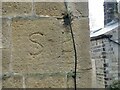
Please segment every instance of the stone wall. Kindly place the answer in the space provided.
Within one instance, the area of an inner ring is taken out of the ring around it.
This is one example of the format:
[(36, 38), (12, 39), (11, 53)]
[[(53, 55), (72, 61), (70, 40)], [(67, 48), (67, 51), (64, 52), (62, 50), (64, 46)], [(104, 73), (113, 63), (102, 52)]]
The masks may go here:
[[(77, 87), (82, 88), (90, 88), (91, 86), (91, 64), (89, 52), (90, 49), (89, 44), (89, 32), (88, 7), (88, 3), (86, 2), (73, 3), (55, 2), (2, 2), (2, 49), (1, 47), (2, 53), (2, 87), (5, 88), (74, 88), (74, 81), (73, 77), (75, 65), (75, 54), (73, 44), (74, 44), (77, 50), (77, 56), (78, 60), (77, 65)], [(71, 34), (70, 25), (66, 23), (65, 18), (64, 18), (67, 12), (71, 12), (72, 22), (71, 26), (73, 31), (75, 43), (73, 43), (73, 38)]]
[[(111, 40), (108, 40), (110, 39), (104, 37), (100, 38), (97, 38), (101, 36), (97, 36), (93, 38), (95, 39), (92, 39), (93, 37), (91, 39), (91, 51), (92, 61), (96, 62), (95, 63), (95, 67), (93, 68), (96, 68), (96, 85), (98, 88), (102, 88), (109, 87), (114, 81), (119, 80), (118, 72), (119, 70), (119, 43), (118, 45), (119, 39), (119, 27), (117, 26), (116, 28), (110, 30), (109, 32), (103, 34), (106, 35), (111, 35), (111, 39), (110, 37)], [(118, 23), (116, 24), (118, 25)]]

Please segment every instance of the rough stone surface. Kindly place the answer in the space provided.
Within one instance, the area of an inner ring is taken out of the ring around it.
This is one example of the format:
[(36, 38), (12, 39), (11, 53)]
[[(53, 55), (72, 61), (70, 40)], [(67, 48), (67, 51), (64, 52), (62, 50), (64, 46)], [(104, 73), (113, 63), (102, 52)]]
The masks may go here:
[[(82, 71), (82, 70), (78, 72), (80, 73), (77, 73), (77, 88), (85, 88), (83, 87), (87, 88), (91, 88), (91, 79), (90, 74), (91, 76), (91, 70), (84, 70)], [(67, 87), (70, 88), (74, 88), (74, 79), (70, 76), (68, 76), (67, 79)]]
[(0, 48), (2, 48), (2, 19), (0, 17)]
[(89, 30), (88, 18), (82, 18), (80, 19), (74, 19), (72, 23), (72, 27), (75, 38), (76, 46), (77, 50), (78, 62), (78, 70), (81, 69), (85, 69), (92, 68), (91, 65), (91, 60), (89, 59), (90, 57), (90, 53), (87, 51), (90, 50), (90, 45), (89, 47), (90, 40), (86, 38), (89, 38), (89, 32), (88, 34)]
[(36, 75), (32, 76), (29, 76), (27, 77), (25, 82), (26, 86), (26, 88), (66, 88), (66, 80), (65, 76), (60, 76), (56, 74), (56, 75), (47, 76), (43, 75), (38, 75), (34, 76)]
[(89, 16), (88, 9), (88, 2), (66, 2), (68, 11), (72, 14), (73, 17), (88, 17)]
[(9, 67), (11, 56), (11, 54), (10, 49), (2, 49), (2, 73), (9, 72)]
[(0, 80), (0, 89), (2, 89), (2, 80)]
[(0, 1), (0, 16), (2, 16), (2, 3)]
[[(31, 88), (69, 88), (74, 87), (74, 81), (73, 77), (75, 65), (75, 54), (73, 46), (73, 40), (70, 28), (69, 29), (70, 26), (68, 22), (68, 17), (64, 16), (67, 11), (66, 7), (65, 6), (65, 3), (51, 2), (52, 3), (44, 2), (34, 2), (32, 5), (32, 2), (21, 3), (19, 2), (5, 2), (4, 1), (2, 9), (3, 8), (2, 12), (4, 17), (2, 25), (3, 25), (3, 41), (2, 39), (3, 47), (2, 51), (3, 57), (2, 55), (3, 66), (2, 64), (4, 74), (3, 75), (3, 87), (8, 88), (24, 88), (22, 87)], [(70, 4), (72, 5), (66, 4), (66, 5), (70, 6), (71, 12), (73, 14), (72, 21), (72, 27), (74, 35), (75, 45), (76, 45), (78, 62), (77, 65), (77, 87), (84, 88), (90, 88), (92, 83), (91, 78), (91, 64), (89, 52), (89, 31), (88, 16), (87, 18), (88, 13), (87, 4), (83, 5), (80, 1), (80, 7), (78, 3)], [(79, 19), (75, 17), (81, 17)], [(4, 18), (9, 18), (9, 21), (8, 19)], [(83, 10), (85, 9), (86, 11)], [(69, 14), (69, 9), (68, 12)], [(48, 16), (50, 17), (45, 17)]]
[(9, 48), (10, 46), (10, 38), (11, 32), (10, 31), (9, 20), (5, 18), (3, 18), (2, 21), (2, 48)]
[[(55, 72), (60, 72), (69, 71), (73, 69), (74, 65), (74, 56), (73, 49), (70, 32), (69, 31), (67, 32), (63, 26), (57, 20), (53, 18), (49, 18), (45, 19), (44, 18), (42, 19), (31, 20), (17, 19), (13, 20), (12, 27), (12, 38), (13, 46), (12, 50), (13, 56), (13, 68), (15, 72)], [(67, 35), (64, 35), (65, 34)]]
[(89, 17), (88, 6), (88, 2), (77, 2), (76, 4), (75, 2), (75, 7), (77, 11), (81, 14), (81, 16), (85, 17)]
[(35, 9), (34, 9), (37, 15), (42, 15), (55, 16), (62, 16), (62, 14), (64, 14), (66, 10), (65, 5), (63, 2), (48, 2), (50, 3), (46, 2), (35, 2), (35, 7), (34, 5)]
[(22, 88), (22, 87), (23, 83), (22, 85), (23, 80), (22, 82), (22, 77), (20, 76), (10, 76), (12, 77), (7, 77), (3, 79), (2, 84), (2, 88)]
[(91, 81), (92, 83), (91, 78), (91, 70), (83, 70), (82, 72), (81, 70), (79, 74), (78, 72), (77, 79), (77, 87), (80, 88), (85, 88), (83, 87), (87, 88), (91, 88)]
[(32, 3), (30, 2), (2, 2), (2, 15), (5, 16), (11, 16), (24, 15), (30, 14), (32, 11)]

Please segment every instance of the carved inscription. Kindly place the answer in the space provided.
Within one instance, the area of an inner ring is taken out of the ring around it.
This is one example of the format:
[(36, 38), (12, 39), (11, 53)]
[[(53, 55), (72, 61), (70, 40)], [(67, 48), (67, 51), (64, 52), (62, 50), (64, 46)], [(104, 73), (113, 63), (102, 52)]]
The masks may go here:
[(43, 48), (42, 42), (41, 44), (39, 40), (42, 38), (40, 37), (44, 35), (40, 32), (36, 32), (34, 33), (33, 33), (29, 35), (29, 39), (34, 46), (35, 44), (35, 48), (38, 50), (34, 51), (30, 51), (30, 53), (29, 51), (30, 55), (38, 55), (42, 52)]

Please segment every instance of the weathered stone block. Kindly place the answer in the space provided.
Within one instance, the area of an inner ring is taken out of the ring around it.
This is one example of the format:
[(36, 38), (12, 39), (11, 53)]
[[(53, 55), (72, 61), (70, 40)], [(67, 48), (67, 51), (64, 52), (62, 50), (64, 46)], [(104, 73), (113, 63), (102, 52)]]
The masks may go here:
[(12, 50), (13, 56), (13, 70), (16, 72), (26, 72), (24, 73), (31, 72), (42, 72), (40, 73), (49, 72), (61, 72), (70, 71), (74, 66), (74, 55), (71, 37), (71, 35), (69, 31), (65, 31), (67, 30), (61, 25), (59, 21), (53, 18), (42, 18), (38, 19), (38, 18), (36, 19), (14, 19), (12, 25), (12, 38), (13, 46)]
[(23, 87), (22, 84), (23, 80), (22, 82), (22, 77), (20, 76), (10, 76), (12, 77), (8, 77), (2, 80), (2, 88), (22, 88)]
[(2, 2), (2, 15), (5, 16), (13, 16), (22, 15), (26, 15), (31, 14), (32, 10), (32, 2)]
[(89, 12), (88, 6), (88, 2), (76, 2), (75, 5), (76, 10), (81, 14), (81, 16), (85, 17), (89, 17), (89, 13), (88, 10)]
[(0, 19), (0, 48), (2, 48), (2, 19)]
[(2, 80), (0, 80), (0, 89), (2, 89)]
[(0, 16), (2, 16), (2, 3), (0, 1)]
[(9, 67), (11, 56), (11, 54), (10, 49), (2, 49), (2, 71), (3, 73), (8, 72), (9, 72)]
[(10, 39), (11, 37), (10, 38), (11, 34), (9, 23), (10, 25), (10, 23), (8, 19), (4, 18), (2, 20), (2, 48), (9, 48), (10, 46)]
[(2, 49), (0, 49), (0, 76), (2, 73)]
[[(84, 71), (79, 71), (81, 72), (77, 73), (77, 88), (91, 88), (91, 81), (92, 83), (91, 79), (90, 74), (91, 76), (91, 71), (89, 70), (82, 70)], [(67, 88), (74, 88), (74, 80), (70, 75), (67, 79)]]
[[(63, 88), (70, 87), (74, 85), (73, 78), (67, 80), (66, 72), (74, 71), (74, 65), (75, 63), (74, 58), (74, 54), (73, 43), (71, 34), (70, 30), (66, 27), (62, 25), (61, 21), (55, 18), (42, 18), (31, 16), (26, 17), (28, 16), (21, 18), (20, 17), (16, 17), (12, 19), (11, 28), (8, 26), (9, 23), (6, 18), (3, 23), (3, 35), (4, 39), (3, 42), (5, 49), (3, 49), (3, 71), (7, 72), (9, 70), (8, 66), (12, 65), (13, 72), (18, 73), (25, 73), (25, 82), (26, 88)], [(89, 49), (89, 30), (88, 18), (81, 18), (78, 20), (74, 17), (72, 22), (72, 26), (75, 38), (75, 42), (77, 47), (78, 65), (77, 69), (77, 73), (81, 73), (77, 75), (77, 86), (81, 88), (82, 87), (84, 88), (91, 87), (91, 72), (90, 74), (91, 65), (90, 56), (88, 51)], [(3, 4), (3, 8), (2, 10), (3, 16), (7, 16), (26, 15), (31, 14), (33, 8), (37, 15), (51, 16), (55, 16), (62, 17), (65, 12), (66, 12), (66, 8), (64, 3), (56, 2), (50, 2), (52, 3), (44, 2), (34, 2), (34, 6), (32, 8), (32, 2), (20, 3), (22, 2), (4, 2)], [(22, 76), (9, 76), (11, 77), (4, 78), (3, 81), (3, 87), (6, 88), (19, 88), (24, 87), (23, 83), (24, 84)], [(83, 6), (82, 5), (80, 6), (76, 3), (75, 7), (76, 11), (80, 13), (83, 16), (87, 16), (88, 13), (85, 11), (82, 11)], [(10, 39), (11, 37), (11, 51), (9, 51)], [(28, 75), (30, 74), (34, 74), (37, 73), (43, 73), (39, 75)], [(50, 73), (58, 73), (61, 75), (55, 74), (51, 74), (50, 76)], [(9, 62), (11, 58), (12, 55), (12, 59), (11, 62)], [(64, 76), (60, 74), (65, 73)], [(10, 34), (10, 29), (12, 30)], [(86, 10), (87, 10), (86, 6), (85, 5)]]
[(89, 14), (88, 9), (88, 2), (67, 2), (67, 7), (68, 11), (72, 13), (72, 16), (77, 17), (88, 17), (89, 16), (88, 12)]
[(27, 77), (25, 82), (26, 86), (26, 88), (66, 88), (66, 77), (64, 76), (54, 75), (48, 76), (50, 75), (45, 76), (47, 75), (39, 75), (35, 76), (36, 75), (32, 76), (29, 76)]
[(75, 39), (76, 46), (77, 50), (78, 61), (79, 65), (80, 68), (78, 69), (92, 68), (91, 67), (91, 60), (89, 59), (90, 57), (90, 52), (89, 54), (90, 48), (90, 44), (89, 29), (88, 18), (83, 18), (79, 19), (74, 19), (72, 23), (72, 27)]
[(64, 14), (66, 10), (65, 5), (63, 2), (35, 2), (35, 8), (34, 9), (37, 15), (43, 15), (47, 16), (45, 15), (52, 16), (62, 16), (63, 12)]

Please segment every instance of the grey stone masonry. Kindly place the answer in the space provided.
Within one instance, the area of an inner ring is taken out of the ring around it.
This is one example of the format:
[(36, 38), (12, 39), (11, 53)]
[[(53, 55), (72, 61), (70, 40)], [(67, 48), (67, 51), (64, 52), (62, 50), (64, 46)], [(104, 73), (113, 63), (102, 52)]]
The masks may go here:
[[(92, 68), (89, 51), (90, 51), (89, 25), (88, 12), (88, 2), (71, 3), (57, 2), (3, 2), (2, 5), (2, 50), (2, 87), (5, 88), (74, 88), (74, 79), (73, 77), (75, 69), (75, 53), (74, 49), (76, 48), (77, 63), (76, 74), (77, 83), (77, 88), (91, 88), (91, 81), (92, 83), (91, 76)], [(70, 18), (65, 17), (70, 11), (72, 20), (71, 25), (67, 20)], [(74, 37), (72, 37), (70, 26), (72, 27)], [(73, 38), (74, 40), (76, 42), (73, 42)], [(75, 45), (75, 48), (72, 46)], [(67, 9), (66, 7), (67, 4)]]

